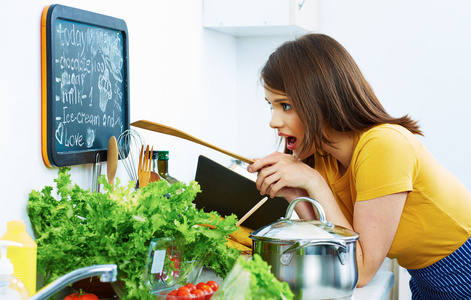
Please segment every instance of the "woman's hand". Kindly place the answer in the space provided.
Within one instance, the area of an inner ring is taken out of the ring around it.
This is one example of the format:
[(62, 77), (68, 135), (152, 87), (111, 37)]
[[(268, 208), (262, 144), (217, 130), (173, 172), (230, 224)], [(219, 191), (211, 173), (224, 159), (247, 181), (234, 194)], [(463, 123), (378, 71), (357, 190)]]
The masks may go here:
[[(308, 180), (301, 182), (300, 180), (303, 175), (305, 180), (310, 176), (309, 172), (317, 172), (292, 156), (278, 152), (274, 153), (261, 159), (255, 159), (255, 163), (248, 167), (248, 171), (252, 173), (258, 172), (256, 185), (262, 195), (269, 194), (270, 198), (279, 197), (284, 197), (290, 204), (295, 198), (310, 196), (306, 189)], [(307, 202), (301, 202), (294, 207), (296, 212), (301, 219), (316, 219), (317, 217), (311, 204)], [(292, 176), (294, 174), (299, 176)], [(305, 174), (300, 176), (300, 174)]]
[(315, 184), (315, 180), (324, 180), (318, 172), (291, 155), (278, 152), (275, 152), (261, 159), (256, 159), (254, 163), (247, 168), (250, 173), (258, 172), (256, 185), (262, 195), (268, 195), (272, 198), (276, 196), (286, 198), (289, 202), (300, 196), (307, 196), (312, 188), (310, 185)]
[[(250, 173), (258, 172), (256, 185), (262, 195), (268, 194), (271, 198), (276, 197), (284, 197), (289, 203), (300, 196), (307, 196), (315, 199), (323, 206), (327, 219), (335, 224), (343, 226), (352, 229), (352, 224), (345, 218), (329, 186), (319, 172), (291, 155), (278, 152), (275, 152), (261, 159), (256, 159), (254, 163), (247, 168)], [(294, 207), (299, 217), (303, 219), (315, 219), (316, 217), (312, 206), (307, 202), (302, 202)]]

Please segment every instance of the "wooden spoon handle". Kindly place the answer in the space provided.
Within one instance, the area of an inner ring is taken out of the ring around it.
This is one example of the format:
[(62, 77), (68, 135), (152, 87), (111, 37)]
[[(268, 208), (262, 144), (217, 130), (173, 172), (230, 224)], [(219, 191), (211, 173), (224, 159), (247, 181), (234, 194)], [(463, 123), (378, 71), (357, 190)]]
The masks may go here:
[(118, 159), (118, 152), (117, 141), (115, 137), (116, 136), (111, 136), (108, 143), (107, 156), (107, 175), (108, 181), (110, 184), (114, 184), (114, 181), (117, 169)]
[(131, 123), (130, 125), (141, 128), (170, 135), (191, 141), (223, 153), (230, 156), (245, 162), (251, 165), (254, 161), (245, 157), (239, 155), (223, 149), (204, 141), (190, 135), (180, 130), (164, 125), (149, 121), (145, 120), (142, 120)]
[(251, 209), (236, 223), (236, 227), (238, 227), (249, 217), (259, 208), (268, 200), (268, 197), (265, 197), (261, 200)]

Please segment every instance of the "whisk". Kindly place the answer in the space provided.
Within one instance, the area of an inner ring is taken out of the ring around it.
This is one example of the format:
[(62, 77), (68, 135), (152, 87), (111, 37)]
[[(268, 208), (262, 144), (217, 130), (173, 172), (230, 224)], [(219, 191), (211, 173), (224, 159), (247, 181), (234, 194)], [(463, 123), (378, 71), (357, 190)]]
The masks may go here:
[(118, 149), (118, 153), (119, 157), (123, 164), (131, 180), (138, 184), (138, 169), (139, 159), (141, 147), (146, 145), (144, 139), (136, 130), (132, 129), (128, 129), (121, 133), (117, 141)]

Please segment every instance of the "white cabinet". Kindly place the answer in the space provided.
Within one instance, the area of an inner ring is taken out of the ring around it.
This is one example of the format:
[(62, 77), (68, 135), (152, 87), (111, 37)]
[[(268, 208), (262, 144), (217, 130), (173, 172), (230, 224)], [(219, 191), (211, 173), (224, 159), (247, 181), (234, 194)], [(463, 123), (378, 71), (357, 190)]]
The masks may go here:
[(203, 0), (203, 27), (209, 29), (231, 35), (244, 37), (257, 36), (296, 35), (316, 31), (318, 27), (318, 0)]

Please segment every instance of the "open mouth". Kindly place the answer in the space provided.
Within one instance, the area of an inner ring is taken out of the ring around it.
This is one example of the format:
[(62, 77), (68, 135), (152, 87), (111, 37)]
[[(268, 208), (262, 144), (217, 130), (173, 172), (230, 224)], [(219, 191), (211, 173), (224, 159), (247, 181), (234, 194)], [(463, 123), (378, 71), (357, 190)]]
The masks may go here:
[(288, 137), (286, 138), (287, 140), (287, 144), (290, 145), (291, 145), (295, 144), (296, 140), (296, 138), (294, 137)]
[(278, 135), (286, 140), (286, 148), (290, 150), (294, 150), (296, 148), (297, 142), (297, 138), (293, 136), (288, 135), (281, 132), (279, 132)]
[(286, 139), (286, 147), (290, 150), (294, 150), (294, 149), (296, 146), (297, 139), (295, 137), (291, 136), (287, 136)]

